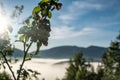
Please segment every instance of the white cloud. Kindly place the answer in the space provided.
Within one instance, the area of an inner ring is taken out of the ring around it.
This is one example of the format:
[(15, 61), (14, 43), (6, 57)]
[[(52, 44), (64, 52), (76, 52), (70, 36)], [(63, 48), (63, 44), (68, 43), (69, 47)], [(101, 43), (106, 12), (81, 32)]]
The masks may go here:
[(51, 37), (49, 38), (54, 39), (63, 39), (76, 37), (81, 36), (90, 35), (96, 32), (97, 30), (93, 28), (90, 28), (86, 27), (80, 30), (75, 30), (75, 28), (66, 26), (61, 26), (63, 27), (52, 27)]
[(71, 12), (79, 9), (80, 10), (101, 10), (103, 6), (102, 4), (96, 3), (84, 2), (86, 1), (82, 2), (84, 1), (74, 1), (70, 7), (69, 5), (69, 9)]
[(70, 20), (74, 20), (78, 18), (77, 17), (81, 16), (79, 15), (83, 15), (88, 14), (86, 13), (92, 10), (101, 10), (103, 7), (103, 5), (98, 3), (93, 3), (82, 1), (73, 1), (75, 2), (71, 2), (73, 3), (69, 5), (67, 11), (63, 14), (60, 15), (59, 18), (60, 19), (64, 21), (65, 22)]
[(59, 18), (63, 20), (74, 20), (74, 18), (72, 14), (68, 14), (66, 15), (65, 13), (64, 15), (60, 15)]

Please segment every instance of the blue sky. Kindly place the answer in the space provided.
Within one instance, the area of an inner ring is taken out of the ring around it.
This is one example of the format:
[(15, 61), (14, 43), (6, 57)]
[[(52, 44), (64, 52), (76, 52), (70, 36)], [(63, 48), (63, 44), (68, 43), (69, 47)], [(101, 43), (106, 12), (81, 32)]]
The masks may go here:
[[(53, 13), (53, 17), (51, 20), (51, 29), (52, 27), (51, 35), (49, 39), (49, 43), (47, 47), (42, 46), (42, 49), (50, 48), (52, 47), (64, 45), (74, 45), (78, 46), (87, 47), (91, 45), (103, 46), (105, 47), (109, 46), (110, 42), (115, 39), (118, 34), (120, 30), (120, 0), (61, 0), (59, 1), (63, 3), (63, 6), (61, 10), (59, 11), (54, 11)], [(19, 17), (21, 21), (30, 15), (31, 15), (31, 12), (34, 7), (38, 4), (39, 0), (0, 0), (0, 1), (5, 3), (6, 8), (9, 13), (9, 11), (11, 12), (13, 6), (15, 5), (19, 5), (23, 4), (25, 8), (24, 9), (22, 15)], [(14, 27), (14, 31), (17, 31), (18, 27)], [(20, 46), (18, 45), (20, 44), (16, 44), (16, 47)], [(35, 47), (35, 45), (32, 46)], [(20, 27), (19, 24), (18, 26)]]

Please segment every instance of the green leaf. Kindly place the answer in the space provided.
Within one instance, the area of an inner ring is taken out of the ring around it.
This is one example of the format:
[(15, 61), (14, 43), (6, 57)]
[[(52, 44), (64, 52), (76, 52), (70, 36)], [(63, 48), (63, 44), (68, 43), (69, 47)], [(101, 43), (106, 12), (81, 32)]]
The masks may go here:
[(36, 45), (37, 43), (37, 49), (35, 53), (35, 55), (39, 54), (39, 50), (42, 44), (41, 42), (37, 42)]
[(29, 27), (30, 25), (30, 20), (28, 19), (26, 19), (25, 22)]
[(26, 26), (24, 26), (20, 28), (18, 32), (18, 34), (23, 34), (24, 33), (26, 28), (28, 27)]
[(26, 54), (25, 59), (25, 61), (30, 60), (30, 58), (28, 54)]
[(55, 2), (58, 2), (60, 0), (55, 0)]
[(32, 12), (32, 14), (38, 13), (41, 9), (40, 6), (38, 6), (34, 8)]
[(52, 14), (49, 10), (48, 14), (48, 18), (51, 18), (52, 16)]
[(15, 40), (15, 42), (22, 42), (19, 40)]
[(47, 15), (47, 11), (46, 10), (42, 10), (42, 15), (46, 16)]
[(28, 69), (29, 72), (33, 73), (34, 71), (32, 69)]
[(51, 0), (41, 0), (44, 2), (49, 2)]
[(34, 54), (30, 54), (31, 59), (33, 56), (34, 58)]
[(25, 36), (25, 41), (29, 41), (29, 37), (27, 36)]
[(25, 35), (21, 35), (19, 38), (20, 41), (24, 41), (25, 37)]
[(31, 26), (30, 20), (32, 17), (33, 16), (29, 16), (25, 21), (25, 23), (29, 26)]

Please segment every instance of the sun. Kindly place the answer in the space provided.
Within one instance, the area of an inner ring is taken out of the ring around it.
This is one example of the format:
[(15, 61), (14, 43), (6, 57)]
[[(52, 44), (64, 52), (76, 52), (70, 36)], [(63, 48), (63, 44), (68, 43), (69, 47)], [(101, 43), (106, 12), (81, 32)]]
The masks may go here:
[(0, 34), (5, 32), (6, 30), (7, 32), (7, 27), (9, 26), (10, 22), (8, 17), (4, 15), (0, 14)]

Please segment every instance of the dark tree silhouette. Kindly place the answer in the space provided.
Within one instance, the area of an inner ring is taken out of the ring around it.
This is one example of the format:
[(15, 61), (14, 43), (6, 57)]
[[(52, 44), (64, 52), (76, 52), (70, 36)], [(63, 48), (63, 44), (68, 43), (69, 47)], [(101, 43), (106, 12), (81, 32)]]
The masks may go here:
[(104, 73), (103, 71), (104, 75), (102, 79), (103, 80), (120, 80), (120, 34), (119, 34), (115, 41), (112, 41), (109, 48), (108, 48), (106, 52), (103, 56), (102, 62), (104, 67)]
[(70, 65), (67, 70), (65, 78), (62, 80), (96, 80), (97, 78), (96, 74), (93, 69), (93, 68), (88, 61), (87, 63), (86, 61), (83, 57), (83, 53), (82, 52), (78, 52), (74, 57), (71, 61), (70, 59)]

